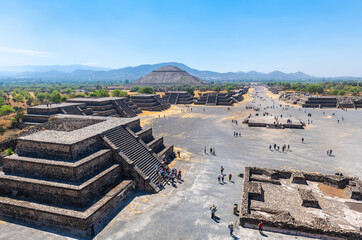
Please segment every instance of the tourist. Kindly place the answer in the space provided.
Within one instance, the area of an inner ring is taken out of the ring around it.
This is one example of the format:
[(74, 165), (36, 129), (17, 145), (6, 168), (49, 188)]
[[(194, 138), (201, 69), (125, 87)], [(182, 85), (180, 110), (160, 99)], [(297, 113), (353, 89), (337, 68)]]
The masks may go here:
[(155, 170), (157, 174), (158, 172), (158, 167), (159, 166), (155, 165)]
[(218, 175), (218, 182), (220, 182), (221, 176), (222, 175)]
[(272, 146), (270, 144), (269, 149), (271, 151)]
[(214, 219), (216, 210), (216, 206), (214, 204), (210, 207), (211, 213), (211, 218)]
[(332, 156), (332, 150), (331, 148), (329, 152), (330, 156)]
[(220, 169), (221, 169), (221, 173), (223, 176), (224, 167), (222, 165)]
[(329, 150), (327, 150), (327, 156), (329, 156)]
[(180, 151), (177, 151), (178, 157), (181, 158), (180, 155)]
[(236, 136), (236, 132), (234, 130), (234, 138)]
[(276, 146), (277, 146), (275, 142), (274, 144), (274, 150), (276, 150)]
[(302, 143), (304, 143), (304, 138), (301, 139)]
[(224, 175), (222, 174), (221, 178), (223, 183), (224, 183)]
[(210, 148), (210, 154), (212, 154), (212, 148)]
[(344, 121), (344, 117), (342, 115), (342, 121)]
[(337, 120), (337, 123), (341, 122), (339, 121), (341, 120)]
[(215, 148), (213, 148), (212, 151), (213, 151), (213, 155), (215, 155)]
[(259, 232), (262, 234), (263, 228), (263, 222), (261, 221), (258, 225)]
[(228, 179), (229, 181), (230, 182), (232, 178), (232, 174), (230, 172), (229, 177)]
[(181, 180), (181, 171), (179, 169), (178, 174), (178, 179)]
[(205, 145), (204, 149), (204, 153), (207, 154), (206, 150), (207, 152), (206, 148), (207, 149)]
[(287, 150), (288, 151), (290, 151), (290, 145), (288, 143)]
[(96, 236), (95, 235), (95, 227), (93, 222), (90, 226), (91, 236), (92, 237)]
[(279, 151), (280, 147), (278, 145), (277, 147), (277, 151)]
[(228, 226), (228, 227), (230, 230), (230, 235), (233, 236), (233, 231), (234, 225), (232, 221)]

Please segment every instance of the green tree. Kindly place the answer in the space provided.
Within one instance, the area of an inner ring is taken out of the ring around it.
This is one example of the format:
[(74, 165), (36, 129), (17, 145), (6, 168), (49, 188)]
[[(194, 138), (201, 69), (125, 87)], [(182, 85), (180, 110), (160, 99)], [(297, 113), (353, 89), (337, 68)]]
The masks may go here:
[(0, 108), (3, 104), (4, 106), (5, 101), (6, 100), (2, 97), (0, 97)]
[(338, 93), (339, 92), (335, 89), (334, 89), (329, 93), (332, 95), (337, 95)]
[(195, 95), (194, 91), (195, 91), (194, 87), (186, 87), (185, 91), (186, 90), (191, 96), (194, 96)]
[(153, 88), (151, 87), (141, 87), (138, 91), (138, 93), (145, 94), (152, 94), (153, 92)]
[(15, 110), (9, 105), (4, 105), (0, 107), (0, 114), (2, 115), (6, 115), (10, 113), (15, 112)]
[(95, 92), (96, 96), (99, 97), (109, 97), (110, 96), (108, 91), (104, 89), (100, 89), (96, 91)]
[(60, 91), (54, 90), (50, 95), (50, 101), (56, 103), (60, 103), (62, 99), (62, 97), (60, 93), (58, 92)]
[(126, 97), (128, 96), (127, 92), (123, 91), (120, 90), (120, 89), (116, 89), (112, 91), (111, 94), (113, 97)]
[(22, 94), (18, 94), (12, 98), (14, 99), (13, 100), (16, 102), (23, 102), (24, 100), (24, 96)]
[(133, 86), (130, 90), (130, 92), (137, 92), (140, 88), (140, 87), (136, 85), (137, 86)]
[(339, 90), (338, 93), (338, 95), (345, 95), (345, 90)]
[(222, 86), (218, 85), (214, 87), (213, 90), (213, 91), (220, 92), (221, 91), (221, 87)]
[(231, 86), (227, 86), (226, 89), (229, 93), (233, 91), (235, 88), (236, 87)]
[(49, 98), (48, 97), (46, 93), (37, 93), (36, 96), (37, 100), (41, 103), (43, 103), (45, 99)]

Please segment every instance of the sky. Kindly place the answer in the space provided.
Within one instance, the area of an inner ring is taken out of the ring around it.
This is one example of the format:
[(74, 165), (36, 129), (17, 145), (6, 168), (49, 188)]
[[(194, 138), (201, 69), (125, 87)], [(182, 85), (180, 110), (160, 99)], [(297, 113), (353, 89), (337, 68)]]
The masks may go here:
[(270, 72), (276, 70), (289, 73), (299, 71), (316, 76), (362, 76), (362, 0), (340, 0), (226, 0), (222, 1), (206, 0), (181, 1), (177, 0), (158, 1), (154, 0), (103, 1), (83, 0), (46, 0), (42, 1), (30, 0), (21, 1), (13, 0), (0, 0), (0, 66), (37, 65), (62, 65), (81, 64), (93, 66), (116, 68), (173, 61), (183, 63), (193, 68), (223, 72), (250, 71)]

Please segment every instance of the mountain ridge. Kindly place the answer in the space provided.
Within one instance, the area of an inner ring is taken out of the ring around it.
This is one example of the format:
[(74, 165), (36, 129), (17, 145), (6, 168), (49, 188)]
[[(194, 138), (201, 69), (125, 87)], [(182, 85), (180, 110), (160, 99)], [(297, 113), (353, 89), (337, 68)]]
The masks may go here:
[(6, 67), (0, 67), (0, 78), (42, 79), (45, 80), (101, 80), (105, 81), (118, 80), (125, 80), (127, 79), (131, 81), (136, 80), (144, 76), (161, 67), (171, 65), (179, 68), (195, 76), (207, 81), (220, 80), (286, 80), (301, 80), (318, 79), (318, 78), (299, 71), (294, 73), (285, 73), (277, 70), (267, 73), (252, 71), (245, 72), (241, 71), (235, 72), (227, 72), (223, 73), (206, 70), (200, 70), (192, 68), (182, 63), (174, 62), (163, 62), (165, 63), (149, 64), (145, 64), (132, 67), (132, 66), (116, 69), (112, 69), (82, 65), (60, 65), (38, 66), (26, 66), (8, 67), (7, 70), (22, 69), (35, 70), (37, 71), (24, 71), (20, 72), (2, 71)]

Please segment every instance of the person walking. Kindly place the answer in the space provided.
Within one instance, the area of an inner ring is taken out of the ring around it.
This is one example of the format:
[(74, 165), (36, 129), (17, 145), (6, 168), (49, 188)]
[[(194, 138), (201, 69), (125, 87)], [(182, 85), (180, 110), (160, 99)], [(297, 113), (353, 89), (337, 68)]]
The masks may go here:
[(304, 143), (304, 138), (301, 139), (302, 143)]
[(229, 177), (228, 179), (229, 181), (230, 182), (232, 178), (232, 174), (230, 172)]
[(223, 175), (224, 167), (222, 165), (220, 169), (222, 175)]
[(221, 176), (222, 175), (218, 175), (218, 182), (220, 182)]
[(224, 176), (223, 174), (221, 178), (223, 183), (224, 183)]
[(233, 232), (234, 226), (233, 222), (229, 222), (231, 223), (228, 225), (228, 227), (230, 231), (230, 235), (233, 236)]
[(272, 146), (270, 144), (269, 149), (271, 151)]
[(263, 222), (261, 221), (258, 225), (259, 233), (261, 233), (262, 235), (263, 229)]
[(206, 153), (207, 149), (205, 145), (204, 150), (205, 155), (207, 152)]
[(216, 206), (214, 204), (210, 207), (211, 213), (211, 218), (214, 219), (216, 210)]
[(181, 180), (181, 171), (179, 169), (178, 174), (178, 179)]
[(290, 145), (288, 143), (287, 151), (290, 151)]

